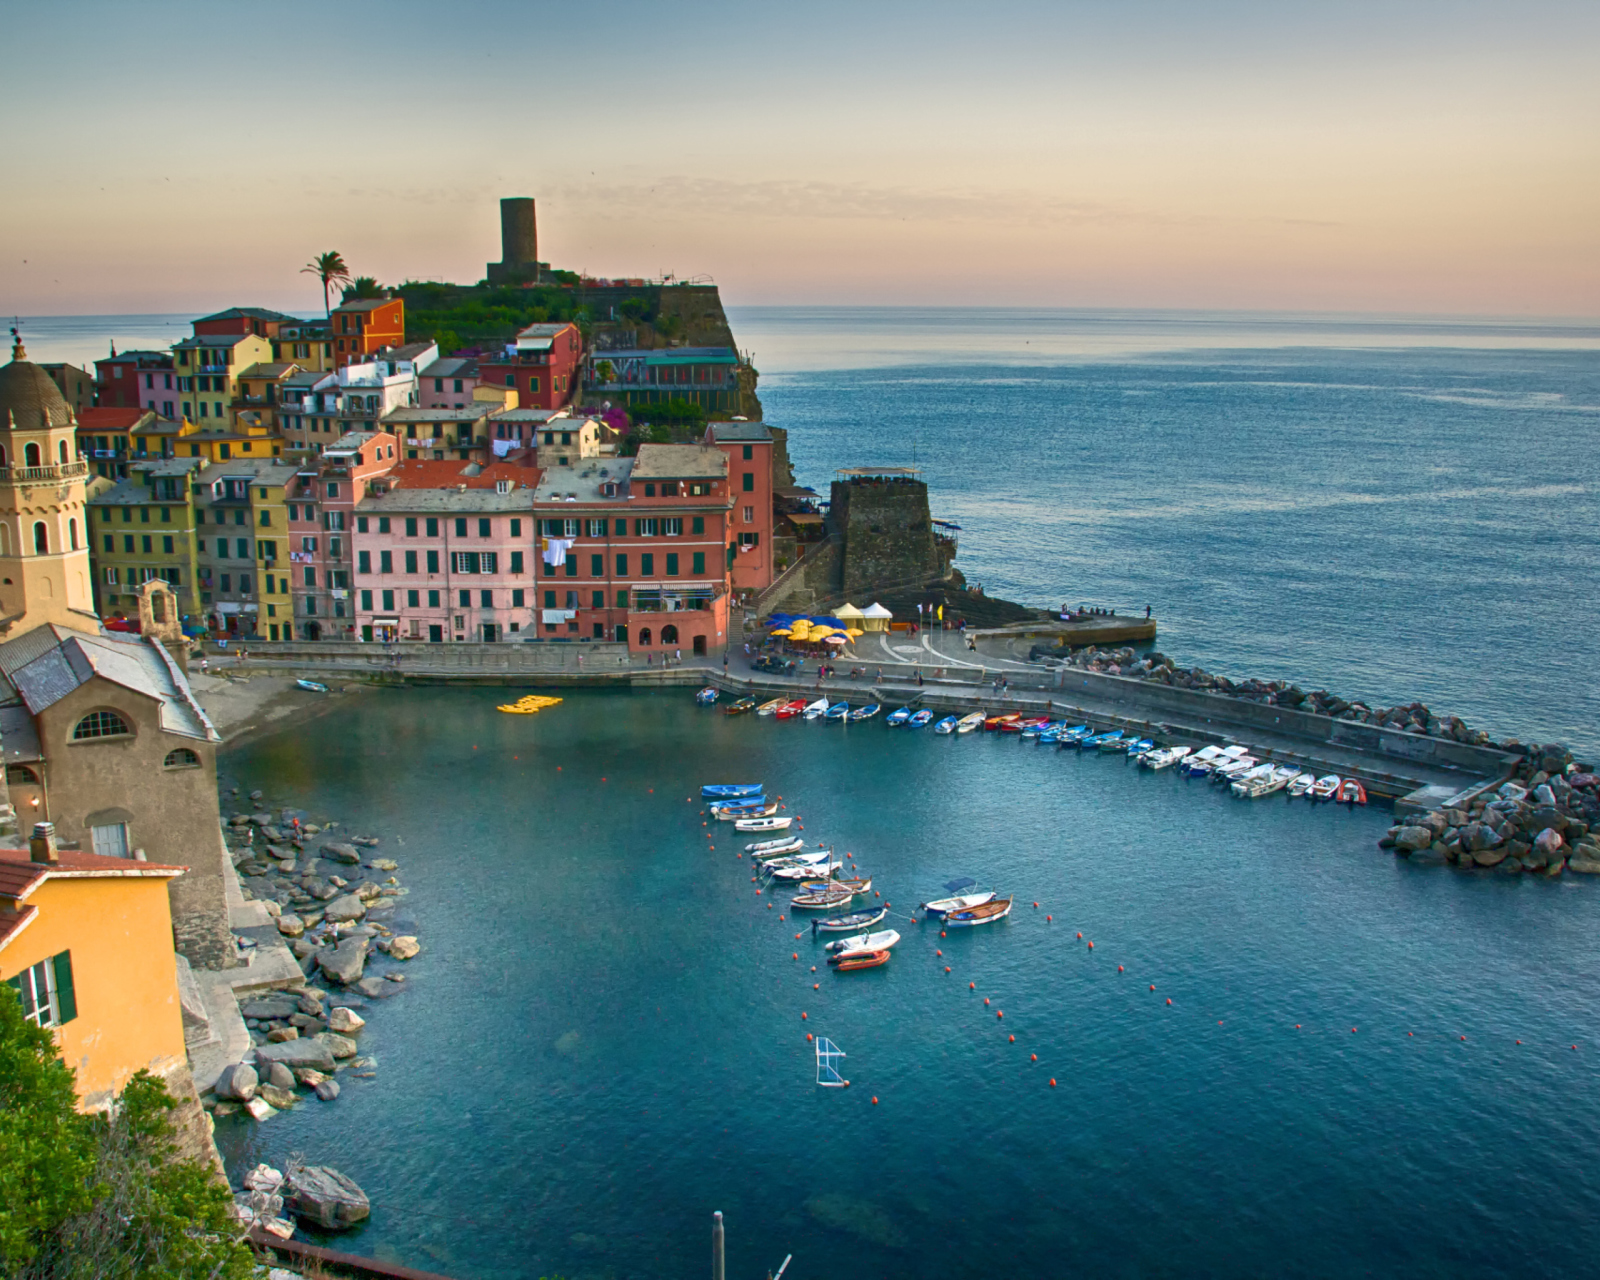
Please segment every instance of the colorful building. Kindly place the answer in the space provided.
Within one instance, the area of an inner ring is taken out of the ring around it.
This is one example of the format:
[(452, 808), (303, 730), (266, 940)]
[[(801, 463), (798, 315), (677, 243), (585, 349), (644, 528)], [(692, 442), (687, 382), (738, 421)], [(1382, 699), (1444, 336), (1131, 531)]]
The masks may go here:
[(405, 345), (404, 304), (399, 298), (351, 300), (332, 309), (329, 326), (335, 349), (335, 367), (364, 362), (385, 347), (396, 347)]
[(284, 446), (283, 438), (259, 420), (242, 415), (232, 423), (181, 421), (171, 441), (175, 456), (203, 458), (210, 462), (224, 462), (239, 458), (268, 458), (281, 456)]
[[(152, 399), (159, 406), (175, 401), (176, 382), (174, 357), (170, 352), (135, 350), (117, 354), (113, 346), (111, 356), (96, 361), (96, 404), (100, 407), (130, 408), (137, 407), (151, 408)], [(169, 407), (155, 407), (156, 411), (169, 418), (178, 416)]]
[(200, 613), (214, 634), (279, 640), (292, 637), (291, 536), (285, 492), (298, 480), (298, 465), (273, 458), (210, 464), (194, 480)]
[(351, 639), (357, 634), (351, 581), (355, 562), (353, 543), (356, 509), (400, 461), (397, 438), (385, 431), (346, 433), (315, 457), (301, 464), (287, 495), (294, 620), (300, 639)]
[(86, 409), (93, 407), (95, 403), (97, 387), (95, 375), (70, 363), (54, 362), (40, 365), (62, 393), (63, 397), (80, 417)]
[(239, 393), (232, 406), (236, 423), (265, 428), (269, 434), (279, 434), (281, 410), (286, 386), (293, 376), (303, 372), (295, 363), (270, 362), (251, 365), (240, 372), (238, 383)]
[(773, 460), (774, 438), (765, 425), (760, 422), (733, 421), (709, 423), (705, 442), (722, 450), (728, 458), (733, 505), (730, 513), (729, 564), (730, 586), (737, 595), (757, 594), (771, 584), (774, 574), (772, 535), (774, 513)]
[(185, 339), (174, 345), (173, 356), (180, 417), (206, 425), (232, 425), (232, 404), (239, 397), (238, 378), (246, 368), (272, 362), (272, 344), (268, 339), (251, 334), (204, 334)]
[(163, 1078), (185, 1068), (186, 1052), (167, 886), (185, 873), (184, 867), (59, 849), (53, 827), (44, 822), (36, 828), (30, 850), (0, 850), (0, 977), (16, 991), (26, 1020), (53, 1032), (63, 1061), (73, 1069), (80, 1105), (87, 1110), (104, 1109), (141, 1068)]
[(196, 336), (253, 335), (270, 339), (278, 338), (284, 326), (299, 326), (302, 322), (294, 317), (268, 309), (253, 307), (234, 307), (193, 321), (193, 331)]
[(477, 359), (466, 357), (449, 357), (434, 360), (419, 371), (419, 408), (471, 408), (473, 392), (479, 384), (479, 368)]
[(131, 476), (89, 500), (90, 555), (95, 586), (95, 608), (102, 618), (136, 616), (139, 586), (157, 578), (171, 586), (180, 615), (196, 621), (201, 615), (194, 479), (204, 464), (200, 458), (134, 462)]
[(304, 370), (323, 372), (330, 371), (337, 367), (332, 336), (326, 320), (297, 320), (281, 325), (273, 344), (273, 362), (294, 363)]
[(118, 479), (127, 477), (129, 460), (136, 456), (136, 450), (144, 440), (134, 434), (140, 429), (151, 425), (157, 415), (149, 409), (105, 407), (92, 407), (77, 413), (77, 456), (87, 462), (96, 475), (110, 479)]
[(463, 409), (408, 407), (394, 409), (384, 415), (380, 425), (401, 441), (406, 460), (441, 460), (452, 457), (467, 461), (477, 454), (480, 460), (489, 451), (494, 405), (469, 403)]
[(518, 407), (534, 409), (556, 409), (568, 404), (576, 387), (583, 360), (583, 341), (577, 326), (569, 322), (530, 325), (519, 332), (515, 341), (500, 352), (484, 355), (479, 359), (480, 379), (484, 386), (501, 386), (517, 391)]

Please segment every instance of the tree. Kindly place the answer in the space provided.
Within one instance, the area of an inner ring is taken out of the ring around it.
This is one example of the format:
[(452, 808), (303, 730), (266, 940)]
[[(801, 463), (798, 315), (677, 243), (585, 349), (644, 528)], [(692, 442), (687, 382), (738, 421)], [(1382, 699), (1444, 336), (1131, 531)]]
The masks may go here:
[(242, 1243), (229, 1192), (206, 1164), (182, 1158), (176, 1149), (170, 1113), (177, 1104), (160, 1080), (143, 1071), (134, 1074), (109, 1115), (83, 1115), (76, 1110), (72, 1071), (59, 1061), (51, 1034), (26, 1022), (13, 991), (0, 985), (0, 1273), (19, 1280), (245, 1280), (254, 1268), (250, 1250)]
[(325, 314), (331, 318), (330, 288), (336, 282), (349, 282), (351, 278), (348, 268), (338, 251), (329, 251), (319, 255), (301, 269), (301, 274), (312, 274), (318, 277), (323, 285), (325, 297)]
[(382, 298), (385, 292), (374, 277), (362, 276), (356, 278), (342, 289), (342, 301), (347, 302), (357, 300)]

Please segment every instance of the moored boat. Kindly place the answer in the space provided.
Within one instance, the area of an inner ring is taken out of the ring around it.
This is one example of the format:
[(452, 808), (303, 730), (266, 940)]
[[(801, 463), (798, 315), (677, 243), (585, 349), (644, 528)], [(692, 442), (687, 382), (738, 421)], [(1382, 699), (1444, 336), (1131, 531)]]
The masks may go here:
[(1139, 760), (1142, 767), (1153, 770), (1160, 770), (1181, 762), (1192, 750), (1186, 746), (1169, 746), (1148, 752)]
[(839, 958), (834, 962), (835, 971), (842, 972), (878, 967), (887, 963), (892, 953), (888, 949), (856, 952)]
[(858, 877), (803, 881), (800, 886), (803, 890), (815, 892), (831, 887), (849, 890), (851, 896), (859, 896), (870, 891), (872, 884), (871, 877)]
[(968, 927), (991, 923), (1008, 916), (1012, 910), (1013, 898), (995, 898), (988, 902), (945, 914), (945, 924), (947, 928), (960, 927)]
[(912, 713), (910, 707), (902, 707), (890, 713), (886, 718), (886, 724), (890, 727), (898, 727), (905, 724), (910, 718)]
[(1179, 766), (1180, 772), (1187, 777), (1197, 777), (1209, 775), (1217, 765), (1227, 759), (1221, 747), (1216, 745), (1207, 745), (1183, 759)]
[(901, 935), (896, 931), (892, 929), (871, 933), (863, 933), (841, 939), (836, 939), (825, 944), (825, 950), (831, 953), (843, 953), (853, 951), (887, 949), (891, 948), (901, 940)]
[(764, 783), (752, 784), (707, 784), (702, 786), (702, 798), (713, 800), (740, 797), (752, 797), (761, 795), (764, 789)]
[(850, 712), (849, 717), (850, 721), (855, 722), (862, 721), (876, 716), (881, 710), (881, 705), (877, 703), (871, 703), (864, 706), (856, 708)]
[(719, 691), (714, 687), (707, 686), (698, 691), (695, 696), (697, 703), (704, 705), (709, 705), (715, 703), (719, 696)]
[(983, 723), (983, 727), (986, 732), (1000, 731), (1005, 725), (1016, 722), (1022, 718), (1020, 713), (1001, 713), (986, 717)]
[(825, 713), (825, 719), (843, 721), (847, 719), (851, 709), (847, 702), (842, 701), (829, 706)]
[[(1118, 729), (1096, 734), (1081, 740), (1079, 749), (1098, 751), (1108, 749), (1113, 750), (1124, 740), (1124, 731)], [(1113, 744), (1108, 748), (1107, 743)]]
[(835, 917), (813, 920), (812, 927), (814, 937), (819, 932), (847, 932), (868, 929), (885, 919), (888, 913), (888, 907), (879, 907), (843, 914)]
[(1036, 732), (1044, 724), (1048, 722), (1048, 718), (1041, 716), (1020, 716), (1006, 721), (998, 726), (998, 731), (1005, 733), (1014, 733), (1021, 734), (1031, 729)]
[(775, 879), (790, 881), (806, 881), (828, 876), (843, 869), (843, 863), (832, 860), (822, 863), (768, 866), (768, 873)]
[(924, 727), (932, 720), (933, 712), (927, 709), (921, 709), (912, 715), (907, 722), (907, 728), (918, 729)]
[(808, 721), (818, 719), (825, 715), (830, 707), (826, 697), (820, 697), (806, 705), (803, 712), (804, 718)]
[(745, 697), (736, 701), (724, 709), (724, 715), (739, 715), (754, 710), (757, 706), (755, 697)]
[[(321, 693), (326, 693), (330, 690), (327, 685), (317, 681), (299, 677), (295, 682), (296, 686), (302, 690)], [(499, 709), (506, 710), (503, 706)], [(522, 710), (517, 707), (518, 712)]]
[(1345, 778), (1339, 789), (1338, 798), (1339, 802), (1354, 806), (1358, 805), (1365, 806), (1369, 800), (1363, 784), (1357, 778)]
[(785, 698), (779, 697), (770, 700), (762, 704), (755, 710), (759, 716), (769, 716), (775, 714), (786, 702)]
[(986, 717), (980, 712), (973, 712), (962, 717), (958, 720), (956, 732), (960, 734), (966, 734), (982, 727)]
[(735, 824), (735, 830), (753, 832), (786, 830), (793, 821), (793, 817), (788, 815), (736, 819)]
[(719, 821), (736, 821), (741, 819), (766, 817), (777, 813), (779, 805), (775, 800), (766, 800), (762, 802), (718, 807), (712, 810)]
[(1339, 775), (1328, 774), (1317, 779), (1310, 789), (1309, 796), (1314, 801), (1324, 801), (1331, 800), (1338, 794), (1342, 781)]
[(1145, 755), (1156, 749), (1156, 743), (1152, 740), (1145, 737), (1128, 742), (1123, 749), (1127, 758), (1137, 761), (1142, 759)]
[(977, 883), (972, 877), (961, 877), (945, 882), (944, 887), (950, 896), (921, 904), (921, 908), (928, 916), (939, 917), (951, 911), (962, 910), (989, 902), (995, 897), (994, 891), (973, 891), (971, 887)]
[(798, 836), (785, 836), (766, 841), (756, 842), (746, 845), (745, 851), (753, 854), (759, 859), (774, 856), (781, 856), (804, 848), (805, 840)]
[(1255, 798), (1266, 794), (1282, 785), (1276, 782), (1276, 770), (1270, 763), (1257, 764), (1231, 780), (1230, 789), (1234, 795), (1243, 798)]
[(785, 855), (755, 859), (764, 873), (777, 877), (779, 871), (794, 870), (799, 874), (790, 878), (801, 879), (805, 877), (830, 874), (832, 869), (838, 869), (838, 864), (831, 861), (832, 852), (825, 850), (816, 853)]
[(801, 715), (806, 707), (805, 700), (796, 698), (786, 701), (775, 712), (776, 718), (780, 720), (794, 718)]
[(1212, 772), (1211, 779), (1214, 783), (1230, 785), (1258, 766), (1259, 762), (1256, 758), (1248, 755), (1241, 755), (1217, 766)]
[(1316, 782), (1315, 775), (1309, 772), (1302, 772), (1290, 781), (1286, 789), (1291, 798), (1307, 795)]
[(947, 715), (933, 725), (933, 731), (938, 734), (951, 734), (955, 732), (959, 721), (954, 715)]
[(1084, 724), (1066, 728), (1060, 731), (1056, 739), (1057, 745), (1062, 748), (1075, 747), (1085, 738), (1091, 736), (1094, 731), (1091, 726)]
[(846, 888), (825, 887), (817, 889), (807, 889), (791, 898), (789, 904), (792, 909), (805, 910), (829, 910), (838, 908), (851, 901), (854, 895)]

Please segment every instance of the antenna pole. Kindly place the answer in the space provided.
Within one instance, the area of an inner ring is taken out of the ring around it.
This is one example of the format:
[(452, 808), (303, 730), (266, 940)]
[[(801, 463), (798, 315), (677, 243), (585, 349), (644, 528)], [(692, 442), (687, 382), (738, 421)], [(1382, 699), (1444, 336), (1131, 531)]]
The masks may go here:
[(721, 1211), (715, 1211), (712, 1235), (713, 1256), (712, 1261), (712, 1280), (725, 1280), (725, 1263), (724, 1250), (725, 1240), (723, 1218)]

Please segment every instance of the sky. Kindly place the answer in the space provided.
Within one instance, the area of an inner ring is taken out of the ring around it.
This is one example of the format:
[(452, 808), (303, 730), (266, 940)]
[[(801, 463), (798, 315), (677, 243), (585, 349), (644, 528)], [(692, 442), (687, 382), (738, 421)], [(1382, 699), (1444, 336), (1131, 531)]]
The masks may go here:
[(25, 315), (195, 311), (248, 302), (307, 314), (321, 308), (321, 288), (297, 268), (327, 248), (386, 284), (414, 278), (474, 282), (499, 254), (497, 199), (514, 194), (538, 199), (541, 258), (595, 275), (711, 277), (731, 305), (912, 304), (1318, 310), (1449, 315), (1600, 316), (1600, 4), (1126, 0), (742, 3), (344, 2), (266, 4), (0, 0), (0, 81), (6, 85), (5, 182), (0, 188), (0, 310)]

